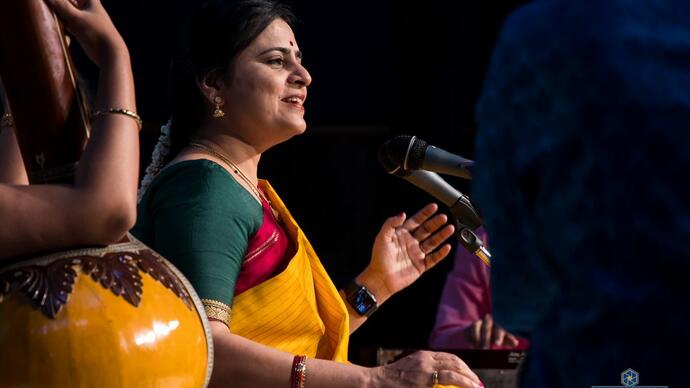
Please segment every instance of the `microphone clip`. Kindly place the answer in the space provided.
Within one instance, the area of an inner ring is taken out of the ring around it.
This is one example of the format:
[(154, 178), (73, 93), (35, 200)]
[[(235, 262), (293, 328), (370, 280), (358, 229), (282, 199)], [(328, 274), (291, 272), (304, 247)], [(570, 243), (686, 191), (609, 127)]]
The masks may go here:
[(486, 265), (490, 267), (491, 254), (485, 246), (483, 241), (468, 227), (462, 224), (456, 219), (455, 225), (456, 227), (456, 233), (458, 240), (468, 252), (472, 253), (485, 263)]

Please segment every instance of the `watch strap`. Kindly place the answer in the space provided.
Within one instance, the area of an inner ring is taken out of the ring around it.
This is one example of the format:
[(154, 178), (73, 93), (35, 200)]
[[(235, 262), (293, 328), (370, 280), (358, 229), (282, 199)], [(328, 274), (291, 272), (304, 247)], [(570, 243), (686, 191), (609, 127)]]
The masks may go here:
[[(374, 294), (365, 286), (358, 284), (353, 280), (348, 283), (343, 288), (347, 301), (353, 309), (359, 314), (363, 316), (368, 317), (376, 311), (378, 307), (378, 302)], [(357, 302), (358, 300), (362, 300), (366, 301), (366, 307), (364, 307)]]

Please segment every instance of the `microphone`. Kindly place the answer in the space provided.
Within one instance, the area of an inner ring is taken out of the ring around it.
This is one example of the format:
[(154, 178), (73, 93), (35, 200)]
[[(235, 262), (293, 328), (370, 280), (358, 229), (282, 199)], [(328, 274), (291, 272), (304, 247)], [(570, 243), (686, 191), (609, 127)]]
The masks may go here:
[(467, 179), (472, 179), (472, 168), (475, 162), (431, 145), (415, 136), (402, 135), (397, 136), (383, 144), (380, 153), (385, 153), (387, 158), (403, 170), (416, 170), (421, 169), (459, 177)]
[(457, 190), (449, 184), (439, 175), (433, 172), (422, 170), (413, 170), (411, 171), (405, 171), (397, 175), (430, 194), (449, 207), (452, 214), (460, 223), (472, 229), (482, 226), (483, 221), (476, 210), (468, 197)]
[(449, 207), (455, 221), (459, 241), (468, 251), (474, 254), (490, 266), (491, 253), (484, 247), (483, 241), (472, 231), (482, 225), (483, 221), (467, 196), (461, 193), (449, 184), (437, 173), (423, 170), (409, 170), (403, 169), (392, 159), (383, 146), (378, 154), (380, 163), (387, 172), (393, 175), (399, 176), (430, 194)]

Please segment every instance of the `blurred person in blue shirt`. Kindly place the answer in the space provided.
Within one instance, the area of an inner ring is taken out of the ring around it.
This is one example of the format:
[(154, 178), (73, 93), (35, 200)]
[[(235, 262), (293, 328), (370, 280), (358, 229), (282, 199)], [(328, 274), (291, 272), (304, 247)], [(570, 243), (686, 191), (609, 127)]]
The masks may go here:
[(531, 346), (522, 381), (523, 388), (583, 387), (620, 384), (620, 373), (630, 367), (640, 373), (640, 385), (688, 386), (685, 374), (687, 356), (676, 356), (690, 347), (690, 309), (688, 305), (690, 265), (690, 190), (687, 182), (690, 169), (690, 1), (560, 1), (532, 2), (509, 16), (497, 43), (476, 113), (478, 124), (474, 196), (492, 233), (492, 276), (494, 318), (510, 332), (530, 338)]

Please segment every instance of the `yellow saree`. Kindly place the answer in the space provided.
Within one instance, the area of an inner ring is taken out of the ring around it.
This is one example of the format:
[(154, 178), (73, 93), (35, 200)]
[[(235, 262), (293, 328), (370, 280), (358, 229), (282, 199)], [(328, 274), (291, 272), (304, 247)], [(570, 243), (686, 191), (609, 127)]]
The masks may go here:
[(294, 354), (303, 354), (313, 358), (328, 359), (341, 362), (347, 362), (349, 330), (348, 312), (345, 305), (309, 242), (281, 200), (267, 181), (262, 180), (261, 185), (282, 220), (285, 231), (291, 240), (296, 251), (285, 270), (268, 280), (236, 296), (233, 302), (230, 323), (230, 332), (268, 346)]

